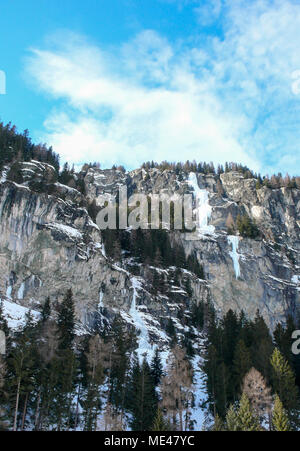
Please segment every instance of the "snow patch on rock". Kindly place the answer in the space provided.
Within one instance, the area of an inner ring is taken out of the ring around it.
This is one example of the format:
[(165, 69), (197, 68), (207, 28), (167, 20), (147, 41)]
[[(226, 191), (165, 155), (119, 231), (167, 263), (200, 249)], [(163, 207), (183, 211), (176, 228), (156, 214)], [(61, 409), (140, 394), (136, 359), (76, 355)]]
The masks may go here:
[(82, 240), (82, 233), (78, 230), (70, 226), (64, 225), (65, 224), (53, 223), (48, 223), (50, 224), (45, 224), (45, 225), (47, 228), (57, 230), (72, 238), (79, 240)]
[(3, 313), (5, 318), (7, 321), (9, 328), (15, 330), (20, 328), (24, 326), (26, 321), (26, 315), (30, 310), (34, 322), (38, 321), (40, 317), (40, 313), (38, 312), (19, 305), (13, 302), (6, 300), (2, 300)]

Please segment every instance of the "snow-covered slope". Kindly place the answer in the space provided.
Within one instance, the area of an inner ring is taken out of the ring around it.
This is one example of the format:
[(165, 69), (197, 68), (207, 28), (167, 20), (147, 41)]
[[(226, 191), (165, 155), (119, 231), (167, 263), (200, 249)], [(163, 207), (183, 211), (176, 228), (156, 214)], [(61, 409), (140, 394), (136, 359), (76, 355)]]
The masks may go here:
[(40, 317), (40, 313), (34, 310), (30, 310), (30, 309), (22, 306), (10, 301), (6, 300), (0, 300), (1, 305), (2, 303), (3, 313), (8, 323), (9, 328), (16, 330), (24, 326), (26, 319), (26, 315), (29, 311), (32, 316), (34, 321), (38, 321), (39, 317)]

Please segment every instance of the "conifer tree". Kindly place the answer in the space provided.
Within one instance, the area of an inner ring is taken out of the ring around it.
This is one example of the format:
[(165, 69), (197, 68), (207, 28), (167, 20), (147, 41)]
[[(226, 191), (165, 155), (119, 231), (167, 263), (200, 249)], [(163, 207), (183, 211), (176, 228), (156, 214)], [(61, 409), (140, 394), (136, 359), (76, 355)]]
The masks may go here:
[(73, 343), (75, 335), (75, 315), (72, 289), (68, 289), (59, 309), (58, 319), (57, 323), (58, 329), (58, 346), (57, 355), (53, 362), (52, 370), (57, 371), (57, 380), (53, 387), (54, 391), (54, 400), (51, 405), (51, 413), (54, 421), (57, 425), (58, 430), (69, 430), (70, 426), (71, 417), (77, 371), (77, 362), (73, 347)]
[(57, 367), (56, 362), (58, 358), (57, 352), (58, 348), (58, 333), (56, 321), (48, 319), (43, 322), (40, 328), (40, 334), (38, 340), (38, 364), (39, 366), (36, 380), (37, 384), (36, 393), (36, 402), (34, 416), (34, 429), (37, 430), (43, 429), (43, 426), (49, 425), (49, 411), (54, 395), (54, 387), (58, 380)]
[(162, 412), (160, 408), (158, 408), (154, 420), (153, 425), (151, 430), (154, 431), (161, 432), (170, 430), (170, 426), (168, 422), (165, 420)]
[(273, 430), (278, 431), (290, 431), (290, 427), (289, 420), (288, 416), (278, 395), (275, 395), (275, 399), (274, 406), (272, 414), (272, 422)]
[(160, 383), (161, 379), (163, 375), (163, 367), (158, 348), (156, 348), (155, 351), (151, 364), (151, 372), (154, 382), (155, 386), (158, 386)]
[(293, 319), (290, 315), (287, 319), (285, 327), (279, 322), (274, 331), (274, 338), (275, 344), (278, 349), (291, 366), (295, 373), (296, 377), (297, 385), (299, 385), (300, 377), (300, 355), (296, 355), (292, 353), (292, 346), (293, 342), (292, 335), (297, 328)]
[(0, 299), (0, 330), (1, 330), (5, 333), (6, 339), (9, 335), (9, 329), (8, 324), (3, 312), (3, 303)]
[(244, 237), (255, 238), (259, 235), (259, 231), (255, 222), (250, 218), (248, 214), (243, 214), (245, 215), (238, 215), (237, 218), (237, 227), (239, 231), (240, 235)]
[(192, 297), (193, 293), (192, 286), (191, 287), (191, 282), (190, 278), (187, 278), (185, 282), (184, 281), (184, 286), (185, 290), (187, 293), (188, 297)]
[(0, 431), (6, 430), (6, 423), (4, 417), (5, 413), (4, 408), (2, 408), (7, 400), (7, 394), (6, 394), (4, 389), (6, 377), (6, 364), (3, 356), (1, 354), (0, 356)]
[(51, 314), (50, 298), (48, 297), (47, 297), (43, 306), (41, 314), (41, 318), (42, 322), (44, 322), (48, 320)]
[(129, 406), (132, 416), (130, 423), (133, 430), (143, 431), (151, 429), (157, 408), (157, 396), (150, 368), (145, 358), (140, 366), (138, 362), (135, 363), (132, 371), (132, 375), (129, 392), (130, 394), (130, 399)]
[(111, 332), (111, 351), (109, 357), (109, 402), (115, 407), (115, 411), (121, 413), (122, 419), (122, 425), (123, 423), (123, 418), (126, 401), (126, 394), (127, 390), (131, 357), (136, 346), (136, 333), (133, 331), (127, 332), (120, 316), (117, 316), (112, 323)]
[(99, 335), (97, 335), (90, 338), (89, 343), (89, 349), (87, 355), (88, 372), (87, 385), (87, 390), (84, 402), (83, 401), (85, 421), (85, 430), (89, 431), (96, 430), (99, 411), (101, 406), (101, 395), (100, 391), (101, 385), (104, 381), (104, 375), (102, 363), (103, 351), (103, 342)]
[(72, 412), (75, 395), (77, 368), (77, 362), (75, 354), (72, 348), (68, 349), (59, 349), (58, 354), (58, 358), (54, 360), (54, 371), (57, 370), (57, 380), (54, 386), (54, 398), (51, 404), (52, 415), (54, 422), (57, 426), (57, 430), (69, 430), (71, 425)]
[(279, 397), (281, 401), (289, 416), (291, 422), (296, 425), (299, 420), (298, 412), (299, 404), (299, 392), (297, 387), (295, 384), (295, 376), (290, 366), (277, 348), (275, 348), (271, 358), (272, 372), (272, 376), (274, 391)]
[(177, 341), (176, 334), (176, 330), (174, 324), (174, 323), (171, 317), (169, 317), (166, 327), (166, 333), (170, 336), (171, 340), (171, 345), (174, 345)]
[(58, 325), (60, 340), (59, 344), (59, 348), (62, 350), (70, 349), (72, 347), (73, 341), (75, 334), (74, 327), (75, 329), (75, 316), (73, 298), (73, 294), (71, 289), (68, 289), (64, 298), (60, 306), (58, 318)]
[(10, 180), (16, 183), (21, 184), (23, 183), (23, 177), (21, 165), (19, 161), (15, 161), (11, 166), (9, 171), (8, 172), (7, 176), (8, 180)]
[(260, 314), (258, 310), (255, 317), (249, 326), (251, 345), (252, 364), (263, 376), (266, 380), (270, 380), (271, 374), (271, 366), (270, 359), (274, 348), (270, 331), (264, 319)]
[(233, 404), (231, 404), (226, 414), (226, 429), (229, 431), (237, 431), (239, 427), (238, 418), (238, 416), (235, 409)]
[(237, 414), (238, 430), (241, 431), (257, 431), (260, 429), (258, 420), (251, 408), (251, 405), (249, 400), (246, 394), (244, 393), (243, 393), (240, 401), (239, 408)]
[(30, 311), (26, 316), (26, 322), (23, 330), (17, 334), (14, 348), (12, 349), (8, 359), (9, 368), (8, 369), (9, 373), (8, 384), (9, 384), (8, 391), (14, 393), (13, 420), (13, 429), (15, 432), (18, 428), (19, 410), (21, 397), (23, 397), (24, 403), (22, 423), (22, 427), (23, 429), (27, 408), (28, 397), (33, 388), (33, 382), (35, 367), (35, 329)]
[(251, 367), (251, 354), (250, 350), (246, 346), (244, 340), (239, 340), (235, 348), (234, 358), (233, 365), (233, 370), (235, 381), (235, 389), (236, 393), (240, 393), (242, 387), (242, 383), (243, 379)]
[(212, 431), (224, 431), (224, 424), (222, 420), (218, 414), (217, 413), (214, 419), (214, 424), (212, 428)]
[(234, 353), (235, 347), (240, 330), (240, 326), (237, 314), (231, 309), (226, 313), (223, 319), (221, 324), (223, 329), (222, 334), (222, 344), (223, 350), (222, 352), (224, 361), (227, 366), (232, 365), (234, 357)]
[(207, 376), (206, 384), (208, 393), (208, 398), (210, 409), (214, 416), (217, 414), (224, 417), (226, 413), (227, 402), (228, 372), (226, 366), (219, 355), (217, 350), (215, 346), (209, 343), (206, 350), (205, 361), (203, 368)]

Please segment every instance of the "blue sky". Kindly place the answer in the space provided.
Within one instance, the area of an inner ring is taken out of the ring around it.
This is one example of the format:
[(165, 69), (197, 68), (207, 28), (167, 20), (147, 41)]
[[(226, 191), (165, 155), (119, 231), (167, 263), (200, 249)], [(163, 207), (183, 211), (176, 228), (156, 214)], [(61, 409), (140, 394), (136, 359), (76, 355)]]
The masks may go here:
[(116, 163), (133, 168), (148, 160), (202, 160), (218, 162), (239, 161), (263, 173), (279, 172), (300, 173), (300, 115), (300, 0), (229, 0), (87, 0), (18, 0), (8, 1), (0, 0), (0, 70), (6, 74), (6, 95), (0, 95), (0, 117), (4, 122), (11, 121), (21, 130), (28, 128), (35, 141), (45, 141), (60, 154), (62, 160), (80, 164), (86, 161), (99, 161), (104, 168)]

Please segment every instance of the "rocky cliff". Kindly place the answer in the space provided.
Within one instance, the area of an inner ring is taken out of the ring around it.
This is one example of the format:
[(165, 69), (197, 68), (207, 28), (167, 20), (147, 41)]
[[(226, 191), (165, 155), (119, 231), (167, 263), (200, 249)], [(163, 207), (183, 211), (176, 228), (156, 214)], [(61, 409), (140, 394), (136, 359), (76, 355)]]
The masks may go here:
[[(73, 188), (53, 182), (51, 194), (36, 191), (32, 182), (41, 178), (40, 171), (51, 179), (51, 166), (33, 161), (23, 164), (24, 182), (20, 185), (6, 179), (4, 170), (0, 185), (0, 297), (9, 305), (13, 303), (38, 311), (48, 295), (54, 304), (61, 300), (67, 288), (71, 287), (74, 294), (79, 331), (93, 326), (96, 319), (107, 321), (118, 312), (140, 332), (139, 344), (141, 353), (153, 342), (167, 343), (169, 339), (164, 330), (171, 316), (179, 334), (186, 324), (178, 314), (179, 310), (188, 316), (193, 304), (210, 300), (221, 315), (229, 309), (242, 310), (252, 318), (258, 308), (272, 328), (279, 321), (284, 321), (288, 314), (296, 315), (300, 306), (300, 190), (295, 188), (270, 189), (266, 187), (257, 189), (255, 178), (246, 178), (238, 172), (227, 172), (220, 175), (187, 173), (156, 169), (138, 169), (128, 173), (116, 170), (105, 170), (89, 167), (77, 175), (84, 181), (85, 195)], [(179, 270), (174, 267), (162, 268), (151, 262), (133, 264), (133, 259), (127, 255), (117, 261), (106, 255), (102, 234), (88, 212), (88, 207), (93, 201), (97, 206), (104, 192), (115, 196), (120, 185), (126, 185), (129, 193), (193, 193), (198, 218), (197, 231), (190, 233), (168, 231), (171, 244), (181, 243), (187, 256), (195, 254), (204, 271), (202, 278), (184, 268)], [(236, 225), (237, 217), (246, 214), (256, 222), (260, 234), (254, 238), (240, 236), (236, 231), (229, 231), (229, 220)], [(156, 272), (164, 280), (164, 290), (153, 292), (151, 282)]]

